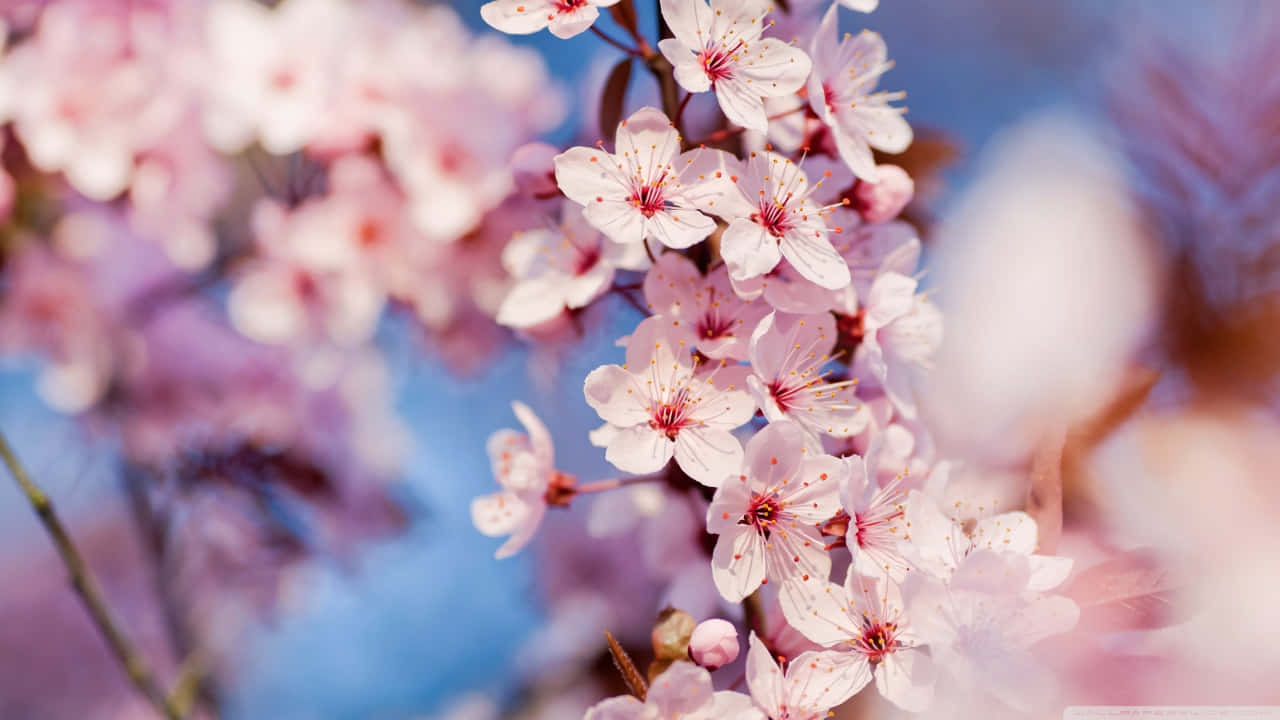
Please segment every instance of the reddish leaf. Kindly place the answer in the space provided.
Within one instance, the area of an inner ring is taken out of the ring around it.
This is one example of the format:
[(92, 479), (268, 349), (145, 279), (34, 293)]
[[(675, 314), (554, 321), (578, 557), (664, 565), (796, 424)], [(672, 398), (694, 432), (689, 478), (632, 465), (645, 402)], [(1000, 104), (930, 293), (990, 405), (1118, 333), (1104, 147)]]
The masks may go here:
[(610, 13), (615, 22), (624, 29), (634, 38), (639, 38), (638, 23), (638, 17), (632, 0), (622, 0), (609, 8)]
[(1159, 628), (1181, 621), (1182, 615), (1174, 602), (1176, 591), (1166, 571), (1152, 552), (1147, 550), (1136, 550), (1123, 553), (1081, 572), (1063, 589), (1063, 594), (1075, 601), (1081, 609), (1080, 630), (1103, 632)]
[(622, 118), (626, 92), (629, 85), (631, 73), (631, 58), (626, 58), (619, 62), (610, 72), (603, 88), (599, 113), (599, 127), (602, 135), (609, 136), (616, 130)]

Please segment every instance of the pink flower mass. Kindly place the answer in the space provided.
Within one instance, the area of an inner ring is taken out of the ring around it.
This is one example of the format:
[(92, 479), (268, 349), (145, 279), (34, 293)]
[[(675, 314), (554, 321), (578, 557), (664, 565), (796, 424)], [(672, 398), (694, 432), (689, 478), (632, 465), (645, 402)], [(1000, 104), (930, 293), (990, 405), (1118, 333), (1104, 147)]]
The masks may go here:
[(1072, 716), (1068, 708), (1280, 707), (1276, 561), (1280, 409), (1280, 124), (1280, 24), (1266, 3), (1107, 3), (857, 0), (18, 0), (0, 6), (0, 477), (15, 480), (0, 513), (0, 717), (9, 718), (435, 717), (445, 720), (852, 720), (907, 716), (993, 720)]

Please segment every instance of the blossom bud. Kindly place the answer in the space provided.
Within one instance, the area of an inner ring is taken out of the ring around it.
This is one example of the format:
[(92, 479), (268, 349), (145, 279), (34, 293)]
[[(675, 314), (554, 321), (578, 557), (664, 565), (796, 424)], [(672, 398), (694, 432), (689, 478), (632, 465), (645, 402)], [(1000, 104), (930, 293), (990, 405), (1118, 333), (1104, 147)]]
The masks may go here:
[(879, 223), (894, 219), (910, 203), (914, 194), (914, 182), (907, 172), (897, 165), (877, 165), (878, 182), (870, 183), (860, 180), (854, 189), (854, 207), (864, 220), (869, 223)]
[(687, 658), (690, 639), (697, 621), (687, 612), (669, 608), (663, 611), (653, 629), (651, 638), (656, 658), (661, 661), (673, 661)]
[(536, 142), (526, 144), (516, 149), (511, 158), (510, 165), (517, 190), (521, 193), (532, 197), (551, 195), (559, 192), (555, 179), (553, 159), (559, 153), (558, 149), (545, 143)]
[(740, 648), (737, 630), (729, 621), (716, 618), (701, 622), (693, 631), (689, 644), (689, 656), (698, 664), (710, 670), (714, 670), (730, 663), (738, 656)]

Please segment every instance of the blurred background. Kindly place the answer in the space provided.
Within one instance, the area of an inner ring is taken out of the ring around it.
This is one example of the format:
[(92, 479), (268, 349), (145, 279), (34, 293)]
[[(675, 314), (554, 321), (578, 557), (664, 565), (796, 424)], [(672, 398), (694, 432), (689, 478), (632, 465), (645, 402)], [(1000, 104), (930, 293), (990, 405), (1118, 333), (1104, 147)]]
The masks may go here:
[[(633, 568), (595, 571), (622, 577), (574, 577), (568, 554), (588, 565), (591, 551), (565, 539), (582, 526), (584, 508), (555, 513), (531, 550), (503, 561), (470, 523), (469, 500), (493, 488), (484, 442), (496, 428), (517, 427), (510, 401), (529, 403), (553, 430), (560, 467), (588, 481), (609, 476), (602, 452), (585, 441), (597, 420), (577, 389), (589, 370), (619, 357), (613, 342), (639, 319), (624, 303), (606, 303), (567, 326), (514, 336), (491, 321), (505, 287), (500, 245), (526, 218), (486, 176), (525, 142), (593, 143), (600, 84), (619, 54), (593, 35), (501, 37), (479, 19), (480, 0), (439, 3), (359, 2), (359, 23), (327, 7), (311, 18), (266, 20), (244, 7), (207, 18), (199, 1), (3, 2), (8, 39), (0, 83), (7, 204), (0, 279), (0, 431), (53, 500), (126, 627), (168, 678), (199, 647), (206, 703), (228, 719), (498, 717), (494, 708), (533, 697), (545, 718), (575, 718), (605, 687), (556, 681), (600, 660), (599, 626), (644, 643), (644, 623), (627, 629), (620, 601), (583, 591), (608, 587), (656, 611), (658, 584)], [(931, 394), (940, 447), (1002, 474), (1024, 466), (1046, 429), (1096, 415), (1137, 383), (1148, 422), (1130, 416), (1083, 440), (1066, 488), (1066, 546), (1086, 558), (1103, 542), (1171, 549), (1221, 603), (1210, 650), (1252, 651), (1250, 635), (1280, 636), (1265, 551), (1276, 548), (1271, 524), (1277, 346), (1274, 298), (1280, 259), (1280, 36), (1275, 3), (1113, 0), (1058, 2), (885, 0), (874, 15), (843, 14), (843, 28), (880, 31), (896, 63), (884, 86), (905, 91), (918, 142), (901, 161), (918, 179), (911, 219), (921, 228), (948, 335)], [(78, 603), (50, 543), (15, 485), (0, 484), (0, 718), (149, 718)], [(447, 250), (395, 254), (357, 282), (340, 274), (342, 232), (369, 240), (370, 227), (344, 212), (401, 202), (378, 221), (391, 245), (410, 235), (450, 234)], [(337, 110), (306, 97), (313, 73), (351, 80), (353, 98)], [(626, 106), (634, 110), (655, 94), (650, 77), (636, 72)], [(371, 120), (378, 96), (405, 88), (398, 112)], [(1155, 679), (1205, 674), (1177, 664), (1144, 665)], [(1099, 691), (1087, 699), (1152, 699), (1154, 679), (1144, 692)], [(1270, 668), (1275, 650), (1259, 651), (1239, 681)], [(1116, 632), (1107, 642), (1148, 649), (1159, 640)], [(1213, 578), (1200, 563), (1246, 552)], [(319, 228), (326, 241), (310, 252), (292, 241)], [(644, 31), (653, 37), (652, 1), (636, 0)], [(275, 14), (303, 16), (300, 6), (343, 4), (289, 0)], [(283, 57), (299, 74), (271, 76), (264, 68)], [(385, 160), (382, 176), (359, 164), (371, 152)]]

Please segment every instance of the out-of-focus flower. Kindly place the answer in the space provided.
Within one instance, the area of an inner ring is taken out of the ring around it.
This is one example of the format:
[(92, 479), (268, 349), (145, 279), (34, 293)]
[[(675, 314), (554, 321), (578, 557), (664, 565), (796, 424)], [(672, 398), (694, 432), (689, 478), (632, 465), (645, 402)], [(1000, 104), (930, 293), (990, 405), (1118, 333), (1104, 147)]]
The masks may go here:
[(889, 103), (904, 98), (906, 93), (874, 92), (879, 76), (892, 67), (887, 58), (887, 48), (878, 33), (865, 30), (854, 37), (846, 35), (842, 41), (838, 33), (837, 8), (833, 5), (828, 11), (814, 37), (811, 51), (814, 69), (808, 80), (808, 97), (812, 109), (830, 128), (841, 157), (859, 178), (874, 183), (880, 179), (871, 148), (891, 153), (903, 152), (913, 139), (912, 130), (903, 117), (904, 109), (892, 107)]
[(871, 668), (864, 664), (850, 668), (839, 653), (828, 651), (803, 653), (787, 662), (785, 673), (753, 631), (749, 639), (746, 679), (752, 698), (771, 720), (817, 720), (828, 717), (832, 708), (840, 705), (857, 693), (871, 681)]
[(606, 458), (622, 471), (647, 474), (661, 469), (674, 456), (682, 471), (701, 483), (715, 488), (740, 469), (743, 448), (730, 431), (747, 422), (755, 411), (755, 402), (745, 389), (747, 368), (720, 363), (711, 370), (695, 373), (695, 365), (687, 349), (677, 340), (672, 340), (659, 319), (651, 318), (638, 326), (627, 345), (627, 366), (607, 365), (590, 372), (584, 386), (587, 401), (617, 432), (609, 442)]
[(664, 113), (648, 106), (634, 113), (617, 127), (614, 155), (596, 148), (574, 147), (555, 158), (556, 176), (560, 189), (573, 201), (583, 206), (586, 219), (613, 240), (626, 245), (639, 245), (654, 237), (670, 248), (683, 249), (703, 241), (715, 228), (715, 222), (698, 210), (709, 211), (735, 172), (736, 160), (722, 151), (699, 148), (680, 154), (680, 136)]
[(503, 32), (513, 34), (530, 34), (546, 28), (555, 36), (563, 39), (573, 37), (588, 29), (598, 17), (600, 7), (610, 7), (620, 0), (493, 0), (481, 6), (481, 15), (487, 24)]
[(740, 650), (737, 630), (732, 623), (718, 617), (700, 622), (694, 629), (689, 639), (689, 656), (698, 664), (710, 670), (715, 670), (732, 662), (737, 658)]
[(729, 691), (714, 692), (710, 675), (707, 670), (687, 662), (676, 662), (652, 682), (644, 702), (630, 696), (611, 698), (592, 707), (586, 714), (584, 720), (718, 720), (731, 717), (737, 720), (766, 720), (745, 694)]
[(899, 412), (908, 419), (913, 419), (917, 413), (915, 389), (922, 371), (930, 368), (943, 337), (942, 314), (925, 295), (916, 293), (918, 283), (915, 279), (893, 272), (887, 272), (875, 278), (858, 316), (862, 323), (855, 333), (861, 338), (854, 357), (855, 372), (868, 374), (879, 384)]
[(1144, 244), (1121, 174), (1108, 153), (1078, 121), (1056, 116), (1038, 118), (1003, 136), (985, 171), (937, 233), (937, 285), (945, 290), (948, 326), (922, 401), (945, 455), (999, 462), (1024, 458), (1050, 425), (1085, 416), (1110, 398), (1153, 322), (1157, 272)]
[(845, 466), (833, 457), (805, 451), (806, 435), (797, 424), (784, 421), (771, 423), (748, 440), (741, 476), (728, 479), (718, 488), (707, 513), (707, 531), (718, 536), (712, 559), (713, 577), (720, 592), (729, 602), (738, 602), (768, 581), (804, 587), (825, 587), (832, 563), (824, 548), (819, 526), (839, 511), (839, 487), (844, 481)]
[(810, 199), (822, 188), (822, 179), (811, 185), (803, 169), (788, 157), (767, 151), (749, 155), (743, 177), (735, 179), (735, 190), (727, 192), (714, 211), (731, 223), (722, 236), (722, 254), (735, 280), (745, 280), (768, 273), (785, 257), (796, 271), (819, 286), (836, 290), (850, 283), (849, 269), (828, 238), (829, 233), (842, 233), (841, 227), (828, 227), (826, 218), (835, 206), (821, 206)]
[(644, 280), (645, 299), (650, 310), (667, 321), (672, 337), (710, 358), (719, 359), (745, 360), (748, 356), (749, 337), (769, 309), (764, 302), (740, 299), (734, 292), (726, 269), (722, 267), (709, 271), (705, 277), (689, 259), (675, 253), (664, 253), (649, 271)]
[(517, 328), (530, 327), (550, 320), (565, 310), (584, 307), (610, 289), (617, 269), (638, 270), (649, 264), (643, 248), (637, 245), (622, 245), (603, 236), (584, 219), (582, 208), (565, 203), (560, 227), (525, 231), (514, 236), (503, 252), (503, 264), (517, 281), (497, 312), (497, 323)]
[(658, 43), (662, 54), (675, 66), (675, 78), (684, 89), (692, 93), (714, 90), (721, 109), (728, 119), (744, 127), (764, 132), (768, 124), (762, 98), (792, 94), (803, 86), (811, 66), (808, 56), (802, 51), (774, 38), (760, 38), (766, 24), (763, 19), (771, 8), (765, 0), (737, 0), (708, 4), (703, 0), (661, 0), (661, 13), (674, 36)]
[(752, 335), (750, 349), (752, 374), (747, 379), (748, 386), (766, 418), (771, 421), (792, 420), (805, 431), (809, 446), (819, 448), (821, 436), (850, 437), (861, 432), (869, 417), (855, 394), (856, 382), (851, 380), (828, 382), (826, 366), (831, 363), (837, 338), (834, 317), (829, 313), (803, 316), (789, 315), (775, 312), (765, 317)]
[(509, 430), (500, 430), (490, 437), (488, 448), (494, 475), (502, 490), (491, 495), (475, 499), (471, 507), (472, 521), (482, 533), (492, 537), (510, 535), (508, 539), (497, 551), (494, 557), (503, 558), (513, 555), (531, 540), (547, 508), (547, 492), (554, 478), (554, 449), (549, 432), (533, 412), (521, 403), (515, 402), (511, 407), (525, 428), (526, 435)]

